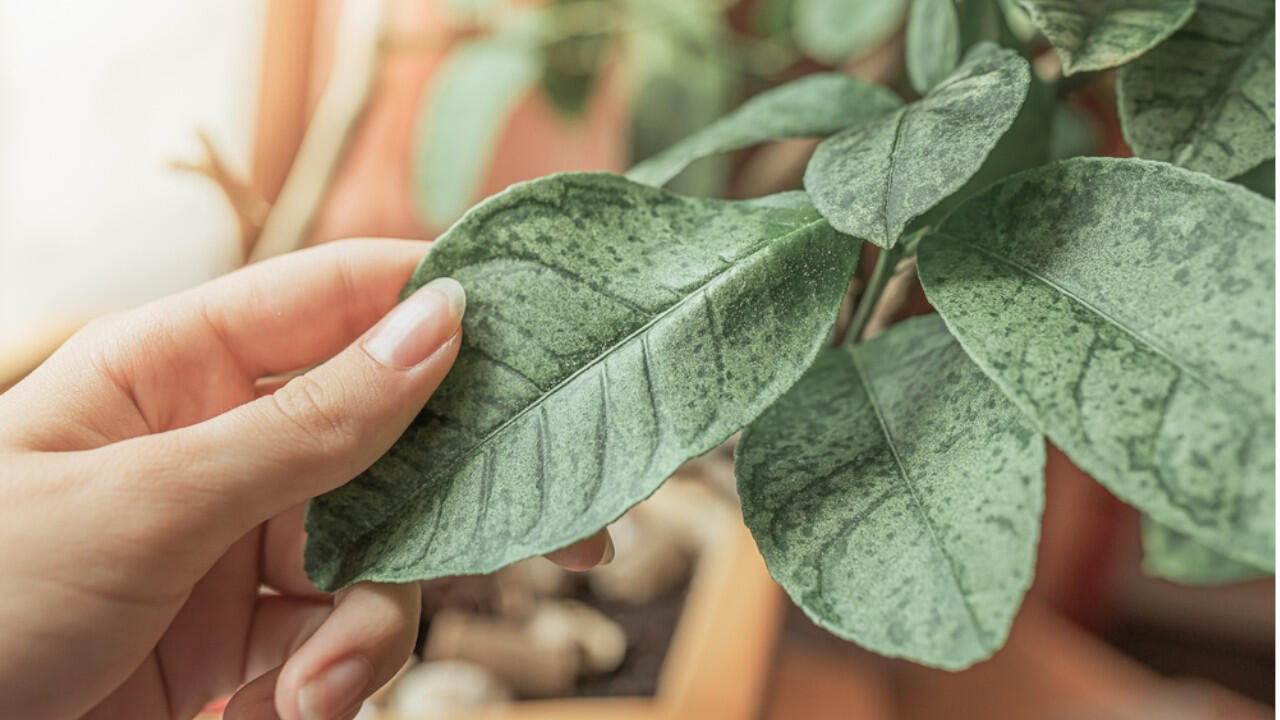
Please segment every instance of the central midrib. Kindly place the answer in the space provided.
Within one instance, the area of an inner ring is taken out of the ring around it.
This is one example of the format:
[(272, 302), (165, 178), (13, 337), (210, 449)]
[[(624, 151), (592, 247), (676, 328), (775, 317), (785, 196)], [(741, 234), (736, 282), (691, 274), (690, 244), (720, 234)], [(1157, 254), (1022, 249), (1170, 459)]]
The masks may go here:
[(867, 394), (869, 401), (893, 458), (899, 474), (905, 484), (927, 530), (932, 543), (947, 565), (952, 584), (973, 626), (978, 645), (985, 651), (987, 647), (986, 637), (988, 633), (980, 623), (964, 589), (954, 560), (947, 551), (937, 534), (911, 477), (897, 449), (887, 421), (881, 409), (878, 398), (863, 365), (857, 348), (852, 348), (849, 353), (852, 363)]
[[(785, 242), (792, 237), (826, 223), (825, 219), (819, 217), (775, 238), (764, 238), (733, 262), (711, 275), (703, 282), (622, 339), (611, 345), (590, 361), (535, 399), (506, 421), (488, 433), (479, 441), (461, 453), (440, 471), (427, 478), (427, 482), (420, 483), (397, 502), (402, 503), (412, 502), (425, 489), (432, 486), (431, 480), (448, 475), (466, 459), (479, 451), (513, 424), (596, 365), (603, 361), (619, 348), (625, 345), (674, 312), (723, 275), (771, 246)], [(360, 534), (351, 545), (357, 545), (384, 526), (396, 513), (388, 512), (376, 523)], [(343, 559), (348, 556), (344, 550)]]

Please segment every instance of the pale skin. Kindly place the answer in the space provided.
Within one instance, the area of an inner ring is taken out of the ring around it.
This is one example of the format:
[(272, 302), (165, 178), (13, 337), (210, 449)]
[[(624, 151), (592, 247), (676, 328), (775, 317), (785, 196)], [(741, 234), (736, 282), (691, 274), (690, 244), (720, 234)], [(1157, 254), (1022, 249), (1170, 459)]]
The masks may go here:
[[(0, 397), (0, 658), (0, 693), (6, 712), (22, 718), (188, 718), (213, 699), (236, 693), (225, 713), (230, 720), (325, 720), (354, 717), (361, 701), (391, 678), (410, 654), (419, 628), (420, 586), (358, 583), (332, 596), (317, 591), (302, 572), (303, 512), (307, 500), (349, 481), (388, 449), (437, 388), (458, 353), (464, 302), (460, 287), (448, 280), (426, 286), (397, 307), (398, 293), (427, 249), (425, 242), (362, 239), (329, 244), (248, 267), (193, 290), (99, 320), (80, 331), (39, 368)], [(612, 551), (604, 532), (548, 556), (569, 569), (586, 570)]]

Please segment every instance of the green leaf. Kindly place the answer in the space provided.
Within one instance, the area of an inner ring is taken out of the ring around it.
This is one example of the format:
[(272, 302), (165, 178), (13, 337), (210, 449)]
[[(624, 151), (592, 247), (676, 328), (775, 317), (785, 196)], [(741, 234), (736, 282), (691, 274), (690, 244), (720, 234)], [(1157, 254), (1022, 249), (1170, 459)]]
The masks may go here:
[(1148, 574), (1181, 583), (1197, 585), (1212, 585), (1239, 582), (1266, 577), (1270, 573), (1217, 552), (1198, 543), (1188, 536), (1157, 523), (1145, 516), (1142, 522), (1143, 568)]
[(874, 651), (956, 670), (989, 656), (1001, 646), (1032, 575), (1043, 500), (1044, 441), (1024, 420), (1018, 410), (963, 352), (936, 315), (905, 321), (863, 345), (824, 351), (800, 382), (743, 432), (735, 463), (744, 516), (774, 577), (817, 624)]
[(894, 33), (901, 24), (909, 0), (795, 0), (792, 9), (792, 34), (797, 47), (809, 57), (828, 64), (835, 64), (850, 58), (855, 58), (874, 48)]
[[(632, 77), (630, 82), (637, 90), (631, 106), (631, 159), (648, 157), (664, 150), (719, 118), (729, 107), (737, 93), (738, 77), (719, 60), (727, 50), (715, 27), (705, 25), (702, 15), (690, 12), (702, 4), (686, 2), (684, 15), (676, 8), (668, 8), (675, 22), (635, 27), (628, 32), (625, 40)], [(729, 167), (726, 157), (714, 157), (693, 163), (669, 183), (671, 189), (684, 194), (710, 196), (723, 194)]]
[(663, 185), (698, 158), (739, 149), (775, 139), (824, 136), (850, 126), (878, 118), (901, 106), (901, 100), (888, 90), (840, 73), (819, 73), (809, 75), (762, 93), (744, 103), (734, 111), (662, 152), (638, 164), (626, 174), (633, 181), (658, 186)]
[(1276, 172), (1274, 160), (1267, 160), (1248, 172), (1235, 177), (1231, 181), (1249, 189), (1267, 198), (1274, 199), (1275, 195), (1275, 182)]
[(804, 174), (804, 183), (816, 206), (836, 229), (886, 248), (893, 247), (909, 223), (962, 187), (978, 170), (1017, 115), (1027, 93), (1030, 73), (1027, 62), (1015, 52), (984, 43), (970, 52), (957, 70), (925, 97), (881, 119), (850, 128), (818, 145)]
[(1184, 27), (1162, 44), (1119, 70), (1117, 87), (1118, 103), (1124, 138), (1136, 155), (1167, 162), (1222, 178), (1234, 177), (1275, 156), (1274, 0), (1200, 0), (1197, 11)]
[(1060, 56), (1064, 75), (1119, 66), (1143, 54), (1167, 38), (1190, 18), (1195, 8), (1195, 0), (1020, 0), (1034, 22)]
[[(583, 111), (600, 70), (612, 35), (600, 32), (585, 31), (565, 35), (545, 44), (542, 49), (543, 65), (542, 88), (554, 108), (570, 116), (576, 116)], [(553, 27), (566, 25), (579, 11), (596, 24), (607, 27), (613, 22), (613, 6), (594, 6), (595, 0), (550, 0), (543, 10), (549, 14), (547, 20)], [(593, 6), (601, 8), (593, 13)]]
[(960, 15), (960, 25), (961, 47), (965, 52), (982, 43), (989, 42), (1002, 47), (1017, 49), (1022, 45), (1012, 31), (1009, 22), (1010, 9), (1005, 0), (961, 0)]
[(415, 205), (422, 221), (429, 227), (444, 227), (458, 218), (475, 200), (489, 164), (493, 147), (517, 102), (534, 87), (542, 71), (540, 56), (529, 44), (504, 37), (491, 37), (466, 43), (450, 53), (424, 92), (415, 122), (411, 175)]
[(589, 536), (648, 495), (683, 462), (714, 447), (761, 412), (797, 380), (827, 338), (859, 254), (859, 244), (833, 231), (798, 191), (742, 203), (684, 197), (605, 174), (567, 174), (519, 184), (477, 206), (443, 236), (414, 273), (406, 293), (441, 275), (456, 278), (469, 294), (459, 357), (439, 390), (390, 452), (354, 481), (312, 502), (307, 522), (306, 570), (319, 587), (331, 590), (359, 580), (401, 581), (486, 572)]
[(1075, 158), (1013, 176), (959, 206), (919, 248), (918, 271), (928, 298), (972, 357), (1073, 461), (1120, 497), (1160, 522), (1214, 548), (1268, 568), (1274, 563), (1274, 241), (1274, 203), (1237, 186), (1161, 163), (1132, 159)]
[(791, 25), (792, 9), (796, 0), (762, 0), (756, 4), (752, 13), (752, 27), (757, 36), (768, 37), (780, 34), (787, 31)]
[(913, 88), (922, 95), (945, 78), (955, 69), (960, 57), (960, 39), (959, 22), (953, 0), (913, 0), (906, 32), (906, 69)]
[(1048, 154), (1050, 159), (1057, 160), (1073, 157), (1094, 155), (1101, 149), (1103, 141), (1101, 132), (1093, 115), (1071, 103), (1061, 102), (1054, 107), (1049, 138)]

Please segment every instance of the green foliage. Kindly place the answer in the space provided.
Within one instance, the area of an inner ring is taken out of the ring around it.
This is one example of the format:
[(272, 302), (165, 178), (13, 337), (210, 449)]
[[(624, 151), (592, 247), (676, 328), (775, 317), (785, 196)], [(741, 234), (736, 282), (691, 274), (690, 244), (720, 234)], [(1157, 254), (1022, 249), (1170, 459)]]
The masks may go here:
[(1000, 647), (1032, 575), (1043, 500), (1044, 443), (1016, 408), (964, 353), (936, 315), (907, 321), (859, 346), (824, 351), (801, 381), (743, 432), (736, 459), (743, 514), (775, 578), (816, 623), (873, 650), (955, 670), (985, 658)]
[(961, 188), (980, 169), (988, 154), (1013, 122), (1025, 98), (1030, 77), (1027, 62), (1015, 53), (986, 44), (975, 47), (953, 74), (922, 99), (876, 121), (854, 126), (824, 141), (815, 152), (804, 174), (804, 183), (816, 206), (836, 229), (888, 249), (894, 246), (909, 223)]
[(1210, 549), (1188, 536), (1160, 524), (1145, 516), (1142, 522), (1143, 570), (1148, 574), (1181, 583), (1195, 585), (1218, 585), (1256, 579), (1270, 575), (1270, 571), (1244, 563)]
[[(443, 70), (420, 121), (414, 168), (419, 207), (426, 218), (450, 217), (473, 196), (489, 145), (512, 98), (539, 82), (567, 112), (587, 101), (600, 58), (622, 51), (637, 94), (632, 138), (641, 162), (626, 179), (604, 174), (559, 175), (516, 186), (476, 206), (443, 235), (405, 290), (446, 274), (462, 282), (470, 297), (459, 360), (437, 394), (390, 453), (350, 484), (313, 502), (308, 517), (307, 572), (326, 590), (364, 579), (400, 581), (481, 572), (587, 537), (653, 491), (677, 466), (743, 428), (736, 468), (745, 518), (774, 576), (816, 623), (876, 651), (947, 668), (966, 667), (999, 649), (1031, 577), (1041, 508), (1044, 435), (1143, 517), (1147, 572), (1188, 583), (1230, 582), (1272, 572), (1275, 547), (1274, 424), (1274, 6), (1263, 0), (1202, 0), (1189, 20), (1190, 0), (1021, 0), (960, 0), (915, 0), (907, 30), (906, 69), (888, 87), (928, 91), (907, 106), (889, 90), (831, 72), (811, 75), (763, 92), (713, 123), (733, 96), (809, 56), (832, 64), (856, 58), (901, 28), (906, 0), (775, 0), (757, 5), (761, 45), (731, 37), (710, 1), (555, 2), (555, 21), (537, 15), (461, 46)], [(671, 193), (720, 193), (727, 152), (777, 139), (830, 135), (808, 160), (803, 191), (733, 202)], [(913, 261), (936, 316), (902, 322), (863, 342), (862, 331), (893, 315), (891, 275)], [(1109, 85), (1085, 70), (1116, 66), (1123, 133), (1140, 159), (1096, 159), (1111, 120), (1095, 110)], [(1029, 72), (1030, 41), (1037, 25), (1061, 55), (1070, 78)], [(845, 298), (862, 239), (885, 248), (858, 293)], [(544, 69), (559, 53), (582, 55), (581, 72)], [(601, 27), (575, 25), (589, 9)]]
[(748, 147), (767, 141), (785, 138), (826, 136), (848, 127), (881, 117), (902, 105), (899, 98), (883, 88), (838, 73), (820, 73), (807, 76), (757, 96), (724, 117), (631, 169), (626, 176), (637, 182), (658, 186), (664, 185), (694, 160), (711, 155)]
[(799, 192), (739, 203), (683, 197), (606, 174), (568, 174), (520, 184), (480, 204), (441, 238), (414, 274), (406, 293), (445, 274), (460, 281), (469, 293), (462, 347), (455, 366), (426, 408), (389, 453), (351, 483), (313, 502), (308, 517), (307, 571), (320, 586), (332, 590), (359, 580), (399, 581), (484, 572), (589, 536), (649, 494), (683, 462), (718, 445), (792, 386), (826, 339), (858, 256), (859, 243), (832, 230)]
[(923, 95), (955, 69), (960, 57), (960, 35), (959, 22), (953, 0), (913, 0), (906, 32), (906, 69), (913, 88)]
[(1072, 460), (1118, 495), (1158, 521), (1224, 553), (1270, 568), (1274, 558), (1274, 204), (1234, 185), (1162, 164), (1136, 160), (1078, 158), (1012, 177), (958, 207), (920, 247), (919, 272), (927, 296), (974, 359)]
[(457, 219), (475, 199), (488, 166), (492, 148), (518, 100), (531, 90), (542, 71), (541, 60), (531, 45), (514, 38), (485, 38), (468, 43), (448, 56), (432, 83), (424, 91), (422, 108), (418, 114), (413, 143), (412, 181), (416, 206), (428, 227), (445, 226)]
[(1022, 0), (1022, 4), (1041, 31), (1058, 52), (1066, 75), (1083, 71), (1100, 70), (1121, 65), (1137, 57), (1167, 38), (1190, 18), (1195, 8), (1195, 0)]
[(1275, 30), (1274, 25), (1275, 3), (1271, 0), (1200, 0), (1197, 11), (1181, 30), (1164, 43), (1119, 70), (1117, 92), (1125, 139), (1136, 155), (1168, 162), (1220, 178), (1234, 177), (1275, 156)]
[(907, 0), (792, 0), (792, 32), (797, 46), (809, 56), (825, 63), (834, 64), (869, 51), (889, 37), (898, 27), (907, 8)]

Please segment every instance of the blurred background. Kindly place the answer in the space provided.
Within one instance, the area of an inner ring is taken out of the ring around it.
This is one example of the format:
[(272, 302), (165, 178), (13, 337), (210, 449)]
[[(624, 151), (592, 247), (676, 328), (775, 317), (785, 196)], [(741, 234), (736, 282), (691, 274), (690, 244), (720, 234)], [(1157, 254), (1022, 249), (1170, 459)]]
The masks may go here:
[[(762, 91), (805, 73), (833, 67), (913, 96), (902, 68), (902, 29), (910, 0), (117, 0), (111, 3), (0, 1), (0, 389), (12, 384), (90, 318), (187, 288), (252, 261), (350, 235), (433, 238), (476, 201), (517, 181), (565, 170), (621, 171)], [(1175, 586), (1142, 573), (1139, 518), (1054, 451), (1050, 455), (1047, 508), (1035, 583), (1004, 651), (966, 672), (946, 673), (874, 656), (812, 627), (772, 582), (739, 520), (727, 448), (691, 464), (613, 527), (618, 561), (580, 577), (533, 559), (496, 575), (433, 584), (416, 663), (360, 716), (385, 720), (446, 717), (611, 718), (1254, 718), (1274, 715), (1274, 584), (1269, 578), (1213, 587)], [(1030, 47), (1037, 77), (1058, 90), (1042, 107), (1053, 120), (1050, 135), (1017, 140), (1036, 161), (1082, 154), (1127, 155), (1115, 118), (1110, 79), (1072, 87), (1013, 0), (965, 0), (964, 17)], [(695, 163), (670, 186), (686, 193), (746, 198), (797, 186), (812, 140), (777, 143)], [(1274, 196), (1274, 164), (1267, 163), (1255, 187)], [(904, 315), (930, 311), (918, 291), (903, 306)]]

